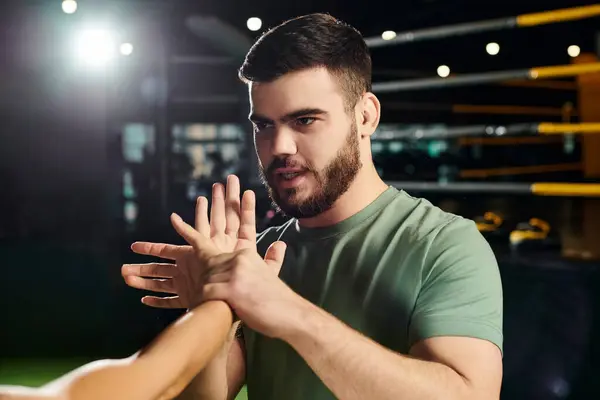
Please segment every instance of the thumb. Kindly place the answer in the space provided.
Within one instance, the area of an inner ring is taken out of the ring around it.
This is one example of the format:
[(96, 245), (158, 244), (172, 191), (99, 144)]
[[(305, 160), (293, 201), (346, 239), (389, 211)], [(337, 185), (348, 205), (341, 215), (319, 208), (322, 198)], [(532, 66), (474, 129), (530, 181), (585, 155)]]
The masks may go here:
[(283, 263), (287, 246), (284, 242), (280, 241), (276, 241), (270, 245), (265, 255), (264, 260), (274, 271), (278, 275)]

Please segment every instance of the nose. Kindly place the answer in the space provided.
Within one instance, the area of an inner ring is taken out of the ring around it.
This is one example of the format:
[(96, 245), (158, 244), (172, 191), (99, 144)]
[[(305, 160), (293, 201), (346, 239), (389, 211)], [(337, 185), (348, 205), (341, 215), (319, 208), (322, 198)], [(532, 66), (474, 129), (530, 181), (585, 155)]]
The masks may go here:
[(295, 134), (291, 130), (284, 127), (279, 127), (274, 130), (271, 142), (271, 152), (274, 157), (293, 155), (297, 153), (297, 148), (295, 138)]

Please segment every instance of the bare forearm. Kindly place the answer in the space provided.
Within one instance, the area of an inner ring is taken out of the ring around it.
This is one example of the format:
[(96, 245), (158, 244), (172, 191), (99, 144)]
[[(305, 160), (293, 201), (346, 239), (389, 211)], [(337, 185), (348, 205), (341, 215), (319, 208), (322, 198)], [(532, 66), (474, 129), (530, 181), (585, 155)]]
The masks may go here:
[[(223, 356), (222, 352), (228, 341), (227, 333), (231, 327), (232, 315), (228, 306), (222, 302), (211, 302), (204, 304), (189, 312), (187, 316), (177, 322), (160, 336), (157, 342), (153, 344), (140, 355), (139, 360), (151, 364), (154, 370), (163, 371), (168, 370), (167, 377), (170, 376), (171, 384), (169, 388), (162, 398), (173, 398), (182, 392), (194, 378), (199, 376), (201, 380), (212, 383), (206, 387), (206, 395), (202, 399), (213, 399), (213, 393), (219, 394), (219, 380), (212, 379), (220, 370)], [(200, 332), (204, 332), (203, 337), (198, 337)]]
[(177, 398), (177, 400), (226, 400), (227, 396), (226, 360), (213, 360), (210, 364), (205, 367), (190, 383), (186, 388)]
[(145, 350), (130, 358), (121, 360), (100, 360), (83, 366), (39, 389), (7, 388), (0, 392), (0, 398), (10, 400), (64, 400), (92, 400), (115, 399), (140, 400), (171, 399), (180, 393), (190, 381), (214, 356), (223, 345), (232, 322), (232, 315), (228, 306), (221, 302), (213, 302), (204, 304), (177, 321), (160, 334)]
[(16, 386), (4, 385), (0, 385), (0, 400), (60, 400), (56, 394), (45, 392), (39, 389), (35, 389), (31, 388)]
[(226, 339), (227, 330), (231, 325), (231, 311), (224, 302), (211, 302), (202, 305), (189, 312), (166, 329), (148, 346), (137, 355), (126, 362), (114, 361), (104, 367), (83, 369), (69, 384), (67, 391), (69, 399), (103, 399), (107, 398), (139, 400), (160, 399), (171, 399), (178, 395), (198, 372), (210, 361)]
[(467, 381), (453, 369), (439, 363), (425, 361), (392, 352), (352, 329), (317, 307), (307, 302), (299, 315), (301, 324), (285, 334), (283, 338), (300, 354), (328, 388), (341, 400), (416, 398), (425, 400), (450, 399), (470, 399), (476, 397)]
[(229, 398), (228, 394), (234, 389), (228, 387), (227, 371), (228, 359), (231, 349), (233, 343), (236, 339), (235, 334), (238, 324), (235, 324), (230, 331), (228, 339), (219, 352), (197, 375), (177, 398), (177, 400), (225, 400)]

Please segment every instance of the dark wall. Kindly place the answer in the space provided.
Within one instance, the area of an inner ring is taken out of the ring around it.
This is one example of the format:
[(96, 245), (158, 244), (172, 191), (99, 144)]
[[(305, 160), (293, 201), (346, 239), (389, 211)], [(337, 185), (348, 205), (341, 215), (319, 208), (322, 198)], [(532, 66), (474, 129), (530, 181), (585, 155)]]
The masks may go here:
[(68, 38), (51, 22), (51, 17), (35, 12), (14, 14), (2, 33), (7, 38), (8, 46), (1, 66), (2, 84), (0, 102), (0, 164), (4, 173), (11, 182), (11, 192), (19, 193), (19, 216), (29, 231), (54, 235), (58, 232), (83, 239), (81, 233), (69, 232), (77, 227), (89, 229), (91, 235), (100, 229), (107, 218), (105, 200), (107, 190), (106, 107), (105, 82), (102, 74), (89, 73), (85, 75), (73, 68), (73, 63), (65, 49)]
[(101, 74), (79, 73), (70, 66), (68, 57), (59, 51), (65, 37), (47, 14), (29, 11), (1, 17), (11, 23), (2, 25), (2, 34), (7, 43), (0, 67), (2, 76), (0, 96), (0, 191), (3, 205), (0, 209), (0, 264), (3, 289), (0, 293), (0, 305), (4, 311), (0, 327), (0, 357), (10, 354), (29, 355), (57, 354), (81, 351), (106, 335), (118, 317), (113, 308), (115, 296), (121, 284), (119, 280), (118, 249), (109, 252), (115, 217), (109, 203), (111, 192), (119, 189), (118, 182), (110, 181), (107, 148), (107, 110), (106, 83)]

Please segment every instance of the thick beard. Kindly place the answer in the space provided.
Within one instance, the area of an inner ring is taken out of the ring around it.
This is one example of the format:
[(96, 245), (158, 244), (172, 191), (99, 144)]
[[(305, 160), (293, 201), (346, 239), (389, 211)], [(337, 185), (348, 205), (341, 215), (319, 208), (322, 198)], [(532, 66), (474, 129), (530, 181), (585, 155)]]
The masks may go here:
[(321, 171), (317, 171), (306, 165), (307, 173), (311, 173), (315, 178), (317, 185), (312, 194), (302, 202), (294, 202), (297, 189), (285, 189), (285, 198), (293, 200), (288, 201), (281, 197), (275, 187), (273, 172), (276, 168), (296, 166), (288, 164), (285, 159), (277, 159), (268, 167), (266, 171), (262, 168), (259, 169), (260, 178), (266, 188), (274, 206), (278, 212), (291, 217), (301, 219), (314, 217), (326, 211), (347, 191), (362, 167), (360, 159), (360, 154), (356, 123), (354, 122), (347, 137), (345, 144), (337, 153), (334, 159)]

